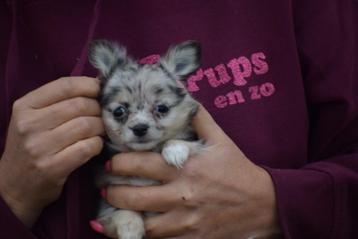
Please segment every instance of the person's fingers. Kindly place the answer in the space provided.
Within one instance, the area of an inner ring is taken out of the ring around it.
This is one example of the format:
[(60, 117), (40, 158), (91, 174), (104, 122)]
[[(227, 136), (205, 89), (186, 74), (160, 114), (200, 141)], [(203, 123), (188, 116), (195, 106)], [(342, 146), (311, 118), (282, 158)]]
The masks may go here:
[(61, 149), (66, 147), (80, 140), (96, 136), (103, 135), (105, 131), (103, 122), (100, 117), (79, 117), (65, 123), (62, 125), (52, 130), (51, 133), (54, 136), (48, 135), (52, 138), (56, 137), (56, 141), (57, 147)]
[(110, 163), (111, 173), (115, 175), (128, 176), (137, 176), (147, 178), (164, 182), (167, 182), (176, 178), (179, 172), (176, 168), (169, 165), (164, 161), (160, 154), (152, 152), (131, 152), (129, 153), (121, 153), (116, 155), (111, 159)]
[(41, 137), (34, 138), (31, 143), (33, 147), (30, 148), (36, 148), (38, 152), (36, 153), (39, 155), (51, 155), (58, 152), (75, 143), (78, 141), (96, 136), (103, 135), (104, 133), (104, 128), (103, 123), (101, 118), (97, 117), (78, 117), (63, 124), (53, 130), (42, 133)]
[(99, 80), (95, 78), (85, 77), (64, 77), (59, 79), (52, 82), (48, 83), (37, 89), (27, 94), (19, 100), (22, 104), (33, 109), (39, 109), (50, 105), (70, 98), (82, 96), (83, 97), (89, 97), (93, 98), (97, 96), (99, 92), (100, 88)]
[(32, 111), (30, 116), (28, 117), (33, 129), (48, 130), (53, 129), (66, 122), (78, 117), (85, 116), (101, 116), (101, 109), (98, 102), (94, 99), (83, 97), (76, 97), (53, 104), (44, 108)]
[(169, 210), (176, 205), (182, 200), (177, 191), (175, 187), (169, 186), (169, 184), (158, 186), (148, 186), (144, 187), (128, 186), (118, 186), (114, 185), (110, 186), (102, 190), (106, 190), (105, 196), (108, 203), (117, 208), (128, 209), (138, 211), (164, 212)]
[(100, 153), (103, 147), (103, 141), (101, 137), (97, 136), (89, 138), (77, 142), (68, 147), (54, 155), (54, 157), (50, 158), (47, 163), (53, 165), (53, 173), (59, 175), (60, 177), (66, 176), (73, 171), (85, 163), (90, 159)]
[(201, 105), (200, 105), (197, 113), (194, 117), (192, 121), (192, 124), (195, 130), (199, 137), (208, 141), (212, 141), (214, 136), (216, 141), (220, 140), (219, 139), (218, 137), (225, 137), (225, 133), (222, 130), (216, 123), (215, 121), (206, 109)]
[(186, 235), (190, 234), (191, 230), (194, 230), (194, 226), (198, 220), (198, 216), (194, 213), (185, 209), (178, 209), (146, 218), (145, 222), (146, 236), (150, 238), (178, 238), (182, 235)]

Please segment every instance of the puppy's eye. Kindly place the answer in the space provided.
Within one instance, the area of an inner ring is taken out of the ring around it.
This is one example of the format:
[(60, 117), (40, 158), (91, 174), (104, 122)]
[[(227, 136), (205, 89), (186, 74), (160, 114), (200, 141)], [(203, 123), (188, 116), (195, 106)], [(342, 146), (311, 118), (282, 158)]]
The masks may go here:
[(123, 116), (127, 111), (127, 110), (124, 106), (120, 106), (116, 108), (112, 113), (114, 117), (118, 118)]
[(159, 113), (164, 114), (168, 112), (169, 110), (169, 109), (166, 105), (162, 104), (156, 106), (156, 111)]

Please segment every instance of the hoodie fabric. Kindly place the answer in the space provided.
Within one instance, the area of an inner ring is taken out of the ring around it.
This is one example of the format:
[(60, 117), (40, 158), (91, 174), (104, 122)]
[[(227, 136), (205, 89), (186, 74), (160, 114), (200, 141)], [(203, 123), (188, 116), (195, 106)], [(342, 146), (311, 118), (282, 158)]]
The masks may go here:
[[(87, 62), (87, 46), (92, 39), (103, 38), (118, 41), (127, 46), (129, 53), (147, 63), (165, 52), (169, 45), (190, 39), (198, 40), (202, 46), (202, 64), (200, 69), (188, 78), (187, 88), (208, 110), (217, 122), (245, 154), (255, 163), (265, 168), (271, 174), (275, 187), (280, 223), (285, 239), (333, 238), (337, 239), (358, 238), (358, 33), (358, 2), (354, 0), (215, 0), (99, 1), (8, 0), (0, 2), (0, 105), (0, 153), (3, 149), (12, 105), (16, 99), (44, 84), (63, 76), (74, 75), (96, 76), (96, 72)], [(93, 187), (87, 164), (71, 175), (60, 198), (45, 210), (31, 232), (15, 217), (4, 202), (0, 200), (0, 238), (19, 238), (24, 239), (47, 238), (56, 239), (103, 238), (90, 229), (88, 223), (94, 216), (97, 193)]]

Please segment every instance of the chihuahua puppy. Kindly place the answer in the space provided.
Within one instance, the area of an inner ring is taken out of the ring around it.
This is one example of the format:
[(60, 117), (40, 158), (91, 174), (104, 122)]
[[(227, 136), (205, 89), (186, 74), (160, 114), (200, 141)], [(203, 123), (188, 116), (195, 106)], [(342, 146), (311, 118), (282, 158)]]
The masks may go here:
[[(168, 164), (181, 168), (190, 155), (198, 153), (203, 147), (202, 141), (198, 139), (191, 125), (191, 120), (198, 110), (198, 104), (179, 81), (185, 79), (188, 75), (198, 69), (200, 62), (200, 46), (197, 42), (189, 41), (170, 47), (166, 54), (155, 64), (140, 64), (128, 55), (125, 46), (104, 40), (96, 40), (90, 46), (89, 59), (91, 64), (98, 70), (102, 86), (100, 101), (102, 108), (102, 115), (109, 140), (108, 146), (117, 152), (142, 151), (151, 151), (160, 152), (163, 158)], [(91, 226), (95, 228), (99, 226), (104, 234), (112, 238), (131, 239), (140, 239), (145, 235), (143, 215), (138, 212), (115, 208), (109, 205), (102, 200), (96, 221), (91, 221)], [(160, 183), (146, 178), (117, 176), (106, 173), (102, 173), (98, 180), (100, 185), (121, 184), (140, 186), (155, 185)]]

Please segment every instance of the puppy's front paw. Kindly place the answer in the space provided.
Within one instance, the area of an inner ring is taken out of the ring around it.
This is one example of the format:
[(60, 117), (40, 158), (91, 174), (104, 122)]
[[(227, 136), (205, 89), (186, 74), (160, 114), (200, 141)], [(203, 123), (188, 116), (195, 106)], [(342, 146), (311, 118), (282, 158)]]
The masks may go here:
[[(100, 231), (107, 236), (112, 238), (125, 239), (142, 239), (145, 234), (144, 223), (142, 218), (140, 214), (136, 212), (127, 210), (121, 210), (121, 209), (114, 212), (99, 219), (97, 219), (100, 224), (104, 228)], [(91, 223), (92, 228), (94, 227)], [(99, 230), (94, 229), (98, 232)]]
[(178, 140), (169, 140), (164, 146), (161, 154), (167, 163), (174, 166), (178, 168), (182, 168), (186, 160), (188, 159), (190, 151), (189, 147), (184, 143)]

